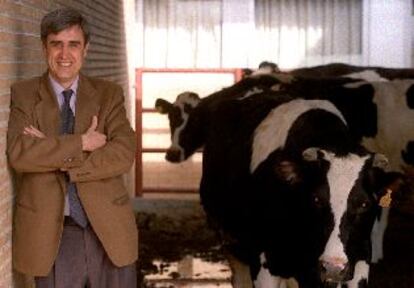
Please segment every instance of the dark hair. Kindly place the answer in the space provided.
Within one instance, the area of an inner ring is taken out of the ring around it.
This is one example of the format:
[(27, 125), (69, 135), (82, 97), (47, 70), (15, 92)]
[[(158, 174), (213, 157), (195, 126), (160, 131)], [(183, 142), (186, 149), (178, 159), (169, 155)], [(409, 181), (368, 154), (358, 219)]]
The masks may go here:
[(54, 34), (58, 33), (63, 30), (73, 26), (78, 25), (81, 29), (84, 35), (85, 45), (89, 42), (90, 35), (89, 30), (89, 26), (86, 19), (76, 10), (71, 8), (63, 8), (52, 11), (44, 16), (41, 22), (41, 40), (45, 45), (48, 34)]

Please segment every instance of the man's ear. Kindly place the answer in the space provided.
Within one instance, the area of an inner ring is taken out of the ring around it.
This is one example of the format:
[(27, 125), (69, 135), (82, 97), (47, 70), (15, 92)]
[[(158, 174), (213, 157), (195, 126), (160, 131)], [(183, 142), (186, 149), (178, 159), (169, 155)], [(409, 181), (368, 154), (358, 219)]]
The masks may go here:
[(89, 47), (89, 43), (90, 42), (86, 43), (84, 51), (84, 55), (82, 56), (86, 57), (88, 52)]
[(173, 106), (173, 104), (172, 104), (166, 100), (159, 98), (157, 100), (156, 98), (155, 106), (156, 110), (161, 114), (165, 114), (169, 113), (169, 112)]

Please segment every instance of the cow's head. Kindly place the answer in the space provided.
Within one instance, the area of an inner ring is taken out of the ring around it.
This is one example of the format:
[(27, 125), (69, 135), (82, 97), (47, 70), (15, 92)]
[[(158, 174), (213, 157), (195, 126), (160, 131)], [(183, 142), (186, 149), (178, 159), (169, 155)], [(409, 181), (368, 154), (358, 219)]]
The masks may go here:
[(320, 232), (324, 245), (319, 256), (322, 272), (322, 278), (327, 281), (340, 282), (352, 281), (356, 283), (368, 280), (369, 264), (371, 253), (370, 235), (378, 208), (378, 202), (381, 194), (391, 181), (385, 169), (388, 163), (387, 159), (381, 154), (373, 154), (365, 152), (349, 153), (339, 156), (331, 152), (316, 148), (309, 148), (302, 153), (305, 161), (309, 163), (306, 173), (305, 180), (311, 191), (309, 200), (318, 223), (322, 223)]
[(167, 151), (166, 155), (166, 159), (171, 162), (182, 162), (195, 152), (202, 144), (200, 137), (200, 131), (201, 127), (198, 127), (196, 117), (193, 112), (195, 107), (200, 103), (200, 98), (196, 93), (190, 92), (184, 92), (178, 95), (175, 102), (171, 103), (163, 99), (156, 99), (155, 108), (162, 114), (168, 114), (171, 136), (171, 145)]
[[(309, 253), (311, 263), (319, 264), (321, 281), (357, 283), (367, 281), (369, 272), (369, 266), (371, 255), (371, 233), (375, 218), (379, 210), (379, 201), (386, 188), (393, 182), (395, 176), (385, 170), (388, 162), (384, 155), (370, 153), (359, 147), (357, 152), (349, 153), (342, 152), (338, 154), (320, 148), (309, 148), (303, 151), (302, 159), (293, 159), (283, 153), (275, 153), (268, 158), (272, 164), (267, 169), (265, 164), (257, 169), (266, 178), (260, 178), (264, 184), (267, 195), (273, 194), (275, 190), (271, 187), (277, 187), (277, 194), (284, 198), (295, 199), (282, 205), (295, 215), (283, 216), (289, 219), (299, 213), (301, 218), (296, 224), (308, 231), (297, 235), (312, 235), (304, 240), (291, 240), (300, 242), (296, 245), (306, 246), (305, 253)], [(269, 181), (262, 179), (274, 179)], [(349, 287), (360, 287), (357, 285)]]

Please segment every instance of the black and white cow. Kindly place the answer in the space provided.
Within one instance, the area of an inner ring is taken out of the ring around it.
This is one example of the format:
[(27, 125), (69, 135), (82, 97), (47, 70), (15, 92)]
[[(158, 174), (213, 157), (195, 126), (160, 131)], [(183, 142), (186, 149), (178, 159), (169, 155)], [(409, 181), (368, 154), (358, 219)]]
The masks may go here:
[(171, 162), (182, 162), (192, 155), (198, 149), (204, 145), (206, 138), (206, 131), (208, 131), (211, 116), (211, 111), (222, 102), (231, 99), (237, 99), (242, 100), (251, 96), (257, 94), (270, 90), (273, 86), (282, 83), (288, 83), (290, 76), (282, 75), (276, 75), (263, 73), (259, 73), (245, 78), (233, 85), (200, 99), (198, 94), (191, 92), (184, 92), (178, 95), (174, 103), (168, 101), (163, 99), (157, 99), (155, 105), (156, 109), (163, 114), (168, 114), (171, 134), (171, 145), (166, 154), (166, 159)]
[(399, 79), (414, 79), (414, 69), (406, 68), (389, 68), (369, 66), (358, 66), (341, 63), (331, 63), (331, 64), (302, 68), (294, 69), (288, 72), (296, 77), (324, 78), (329, 77), (342, 77), (346, 75), (346, 77), (352, 77), (369, 81), (383, 81)]
[[(239, 139), (248, 140), (240, 137), (243, 133), (238, 130), (250, 130), (258, 124), (258, 119), (263, 119), (263, 112), (256, 108), (250, 111), (247, 104), (249, 102), (256, 103), (260, 97), (260, 100), (266, 99), (266, 97), (262, 97), (263, 91), (271, 91), (275, 85), (279, 85), (283, 80), (274, 78), (259, 89), (254, 89), (255, 85), (247, 86), (240, 85), (237, 93), (233, 93), (231, 89), (223, 90), (228, 92), (225, 97), (221, 98), (220, 91), (211, 97), (214, 101), (210, 100), (207, 105), (202, 105), (203, 109), (187, 109), (186, 111), (198, 112), (194, 114), (190, 113), (186, 123), (191, 129), (183, 125), (180, 130), (181, 135), (172, 139), (176, 139), (183, 149), (180, 154), (185, 156), (176, 157), (174, 161), (182, 161), (191, 154), (198, 148), (205, 144), (207, 139), (213, 138), (209, 132), (220, 136), (221, 141), (218, 141), (216, 148), (214, 144), (207, 145), (207, 151), (212, 150), (216, 153), (207, 152), (207, 154), (214, 155), (212, 159), (206, 156), (203, 165), (205, 167), (216, 167), (215, 171), (212, 169), (203, 170), (203, 178), (200, 191), (203, 194), (211, 193), (208, 197), (204, 197), (203, 204), (206, 209), (223, 227), (238, 239), (248, 239), (241, 242), (244, 242), (257, 244), (254, 239), (247, 237), (243, 237), (244, 231), (250, 231), (249, 229), (245, 230), (238, 226), (234, 227), (234, 223), (238, 221), (243, 224), (245, 223), (249, 226), (255, 226), (257, 222), (252, 222), (248, 219), (266, 219), (266, 217), (254, 218), (249, 217), (253, 214), (260, 214), (261, 211), (254, 211), (255, 213), (251, 211), (245, 211), (242, 207), (246, 207), (252, 202), (249, 197), (239, 200), (239, 210), (233, 209), (242, 213), (235, 213), (234, 217), (226, 214), (226, 210), (233, 205), (234, 199), (238, 199), (240, 193), (225, 196), (225, 192), (232, 191), (242, 191), (244, 187), (250, 187), (245, 182), (240, 189), (232, 189), (220, 190), (220, 187), (228, 187), (228, 181), (235, 182), (242, 178), (248, 180), (249, 174), (245, 174), (241, 178), (239, 173), (233, 172), (229, 175), (225, 173), (231, 169), (238, 171), (238, 170), (230, 167), (228, 163), (224, 163), (220, 162), (220, 165), (214, 165), (214, 159), (224, 158), (232, 154), (229, 149), (223, 149), (223, 147), (238, 147), (238, 143), (233, 143), (230, 139), (235, 135), (239, 135)], [(387, 101), (393, 101), (395, 94), (394, 89), (404, 87), (394, 84), (401, 80), (392, 81), (391, 85), (384, 89), (383, 94), (379, 94), (375, 89), (375, 84), (379, 83), (384, 85), (378, 81), (372, 83), (362, 82), (358, 80), (346, 79), (334, 79), (332, 80), (310, 79), (306, 85), (302, 85), (306, 82), (293, 82), (289, 89), (283, 88), (287, 92), (295, 97), (300, 97), (308, 99), (329, 99), (344, 115), (344, 117), (348, 123), (351, 131), (350, 136), (356, 142), (363, 137), (375, 139), (382, 128), (378, 125), (379, 123), (377, 115), (387, 114), (384, 110), (378, 109), (378, 105), (376, 97), (380, 95)], [(394, 151), (392, 157), (403, 158), (406, 163), (410, 163), (413, 151), (412, 142), (408, 142), (404, 150)], [(403, 96), (396, 99), (407, 99), (405, 102), (412, 111), (412, 90), (409, 82), (404, 80), (403, 82), (410, 87), (401, 88)], [(216, 117), (223, 114), (228, 115), (239, 115), (231, 120), (219, 118), (219, 125), (214, 121), (214, 126), (210, 121)], [(235, 102), (234, 99), (238, 100), (236, 104), (240, 104), (238, 109), (232, 109), (225, 111), (220, 111), (229, 104), (226, 102)], [(196, 145), (191, 148), (189, 153), (184, 152), (186, 148), (185, 141), (194, 142), (194, 139), (200, 140)], [(171, 112), (179, 101), (174, 104), (164, 105), (166, 103), (157, 106), (170, 107), (167, 109), (163, 109), (165, 113), (167, 110)], [(241, 121), (244, 117), (240, 117), (246, 112), (255, 116), (248, 118), (255, 121)], [(252, 78), (256, 81), (264, 75), (260, 74), (252, 74)], [(199, 131), (203, 137), (199, 137), (192, 138), (194, 131)], [(216, 194), (217, 197), (212, 196), (211, 191), (221, 191), (222, 193)], [(282, 281), (283, 277), (274, 279), (270, 277), (271, 281)], [(410, 115), (404, 114), (403, 120), (410, 119)], [(289, 171), (292, 169), (285, 166), (282, 171)], [(396, 142), (401, 143), (401, 138), (395, 137)], [(270, 201), (266, 201), (259, 204), (265, 204), (274, 203)], [(387, 108), (387, 103), (379, 103), (385, 108)], [(238, 110), (244, 111), (242, 114), (233, 112)], [(246, 245), (249, 247), (258, 247), (258, 245)], [(239, 155), (246, 155), (238, 153), (238, 158), (244, 158)], [(190, 108), (196, 108), (201, 102)], [(187, 136), (182, 137), (184, 132), (187, 132)], [(253, 91), (252, 92), (246, 96), (247, 91)], [(194, 115), (203, 116), (199, 118), (193, 116)], [(391, 117), (389, 119), (391, 123), (394, 121)], [(204, 180), (206, 179), (215, 179), (214, 181)], [(378, 151), (387, 152), (380, 148)], [(265, 275), (266, 271), (258, 274)], [(243, 163), (249, 162), (245, 158)], [(255, 207), (265, 207), (259, 205), (255, 205)], [(169, 113), (170, 120), (171, 125), (171, 113)], [(222, 127), (232, 128), (226, 130)], [(262, 258), (267, 256), (265, 252)], [(242, 148), (235, 148), (236, 151)], [(265, 231), (263, 228), (258, 231)], [(389, 113), (385, 119), (391, 115)], [(229, 135), (228, 131), (233, 131)], [(279, 96), (272, 98), (281, 98)], [(220, 153), (218, 151), (227, 151)], [(186, 97), (181, 98), (181, 100), (185, 99)], [(393, 131), (398, 133), (400, 131)], [(243, 165), (236, 167), (243, 167)], [(260, 180), (258, 184), (262, 183)], [(215, 182), (214, 185), (210, 183)], [(201, 187), (208, 187), (204, 189)], [(288, 78), (290, 82), (292, 80)], [(226, 101), (220, 101), (224, 99)], [(274, 99), (270, 101), (276, 101)], [(259, 277), (258, 279), (264, 279)], [(197, 121), (192, 120), (197, 119)], [(232, 161), (227, 161), (231, 163)]]
[[(282, 87), (288, 94), (309, 99), (326, 99), (333, 102), (344, 115), (349, 122), (351, 129), (357, 133), (363, 141), (363, 145), (371, 150), (380, 152), (386, 154), (390, 161), (391, 169), (401, 171), (401, 165), (413, 165), (414, 124), (414, 110), (409, 103), (414, 97), (414, 80), (408, 79), (388, 81), (386, 82), (372, 82), (358, 81), (352, 83), (338, 79), (307, 79), (299, 80), (294, 84)], [(338, 83), (344, 81), (344, 84), (330, 86), (329, 83), (334, 82)]]
[(203, 205), (207, 212), (221, 227), (238, 241), (241, 258), (250, 264), (255, 287), (275, 287), (278, 282), (297, 281), (300, 287), (320, 287), (322, 276), (327, 281), (347, 283), (349, 288), (356, 287), (368, 279), (370, 255), (370, 234), (377, 206), (378, 194), (388, 183), (386, 174), (380, 167), (384, 165), (384, 158), (373, 155), (360, 146), (352, 136), (341, 113), (331, 102), (322, 100), (289, 99), (280, 95), (266, 99), (266, 95), (256, 95), (246, 103), (232, 100), (222, 104), (215, 110), (216, 116), (211, 125), (217, 129), (211, 129), (204, 150), (203, 173), (200, 191)]
[[(364, 146), (374, 151), (378, 151), (387, 155), (392, 169), (401, 171), (401, 165), (414, 165), (414, 124), (412, 120), (414, 116), (414, 69), (401, 69), (377, 67), (368, 67), (356, 66), (339, 63), (298, 69), (289, 72), (295, 77), (288, 83), (283, 83), (280, 89), (284, 89), (289, 94), (308, 99), (326, 99), (331, 101), (338, 107), (350, 124), (353, 131), (360, 130)], [(355, 82), (349, 82), (352, 78)]]
[[(172, 144), (167, 153), (167, 160), (174, 162), (183, 161), (204, 145), (205, 135), (209, 120), (211, 108), (222, 100), (239, 98), (240, 99), (268, 90), (282, 90), (293, 96), (308, 99), (326, 99), (333, 102), (343, 114), (355, 136), (364, 140), (364, 145), (373, 151), (377, 151), (386, 154), (393, 170), (400, 170), (401, 165), (414, 165), (414, 122), (412, 121), (414, 114), (414, 78), (414, 69), (396, 69), (376, 67), (362, 67), (337, 63), (320, 66), (292, 70), (288, 73), (278, 73), (277, 66), (265, 61), (259, 71), (251, 71), (250, 75), (234, 85), (200, 99), (195, 93), (187, 92), (179, 95), (174, 103), (161, 99), (157, 99), (156, 106), (160, 112), (169, 114), (172, 139)], [(398, 126), (402, 129), (393, 129)]]

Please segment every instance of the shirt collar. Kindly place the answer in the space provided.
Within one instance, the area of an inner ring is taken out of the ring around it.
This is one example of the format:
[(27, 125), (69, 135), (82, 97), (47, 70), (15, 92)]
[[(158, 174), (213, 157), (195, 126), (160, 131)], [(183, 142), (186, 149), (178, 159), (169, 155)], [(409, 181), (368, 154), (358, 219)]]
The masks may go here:
[[(64, 90), (68, 90), (63, 87), (49, 74), (48, 76), (51, 84), (52, 88), (56, 95), (60, 95)], [(78, 75), (72, 84), (68, 89), (72, 89), (75, 95), (76, 94), (78, 86), (79, 80), (79, 75)]]

